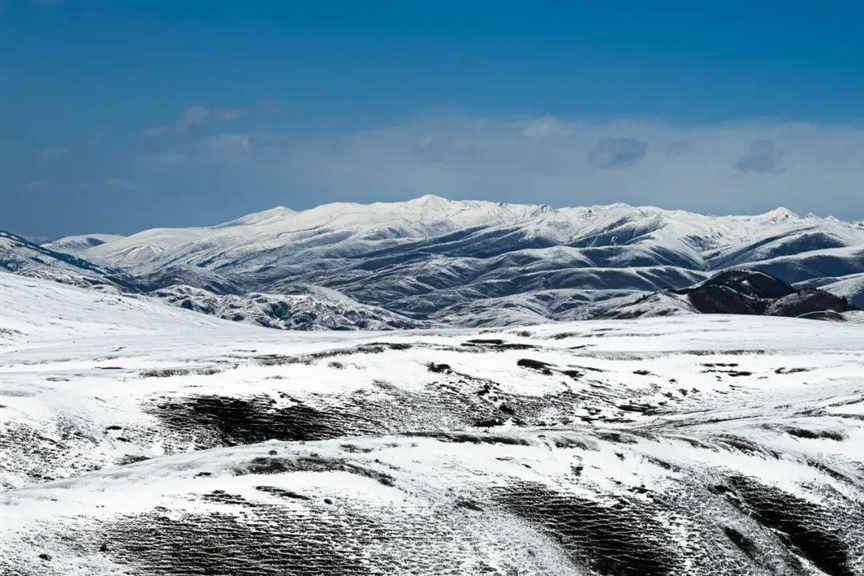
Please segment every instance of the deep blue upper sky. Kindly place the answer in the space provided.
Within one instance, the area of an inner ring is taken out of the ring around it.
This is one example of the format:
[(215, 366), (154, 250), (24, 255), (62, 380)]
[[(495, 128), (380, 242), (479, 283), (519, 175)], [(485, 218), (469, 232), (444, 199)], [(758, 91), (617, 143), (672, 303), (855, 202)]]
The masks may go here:
[(864, 7), (860, 3), (726, 2), (703, 8), (692, 2), (592, 2), (399, 2), (0, 0), (0, 196), (0, 228), (42, 236), (88, 231), (127, 232), (151, 226), (208, 224), (279, 204), (301, 209), (326, 201), (396, 199), (424, 194), (570, 205), (622, 201), (718, 212), (752, 212), (784, 204), (796, 210), (863, 218), (864, 117)]

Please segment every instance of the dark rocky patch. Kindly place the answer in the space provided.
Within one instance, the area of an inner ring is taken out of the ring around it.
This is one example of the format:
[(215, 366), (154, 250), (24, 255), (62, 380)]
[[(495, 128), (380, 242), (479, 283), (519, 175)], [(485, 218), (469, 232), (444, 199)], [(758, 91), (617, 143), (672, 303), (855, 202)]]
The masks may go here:
[(784, 429), (787, 434), (800, 438), (809, 439), (828, 439), (836, 441), (841, 441), (845, 440), (845, 435), (840, 432), (827, 430), (815, 431), (805, 429), (796, 427), (787, 427)]
[(357, 475), (372, 479), (386, 486), (395, 486), (395, 480), (391, 475), (358, 465), (342, 459), (326, 458), (311, 455), (293, 458), (269, 457), (257, 457), (234, 469), (235, 475), (258, 474), (280, 474), (288, 472), (328, 472), (339, 471)]
[(615, 443), (626, 444), (635, 444), (639, 442), (634, 436), (615, 431), (599, 431), (595, 433), (597, 438), (603, 440)]
[(599, 574), (611, 576), (664, 576), (679, 573), (683, 566), (677, 552), (671, 544), (671, 538), (655, 518), (651, 504), (620, 499), (612, 505), (553, 491), (542, 485), (523, 483), (502, 490), (497, 497), (500, 503), (559, 542), (562, 547), (575, 563), (585, 566)]
[(377, 342), (374, 342), (367, 345), (367, 346), (375, 348), (380, 347), (396, 351), (405, 351), (409, 350), (413, 348), (413, 344), (403, 343)]
[(794, 293), (795, 291), (793, 287), (780, 279), (763, 272), (739, 269), (722, 272), (705, 281), (701, 286), (720, 287), (730, 288), (737, 293), (750, 298), (761, 299), (778, 299)]
[(239, 495), (227, 493), (223, 490), (216, 490), (203, 495), (202, 499), (207, 502), (231, 505), (235, 505), (249, 507), (254, 507), (258, 505), (257, 503), (250, 502), (243, 497)]
[(834, 468), (821, 461), (811, 458), (804, 458), (807, 465), (816, 469), (837, 481), (840, 482), (855, 486), (857, 484), (854, 479), (838, 471)]
[(754, 559), (758, 557), (759, 551), (757, 546), (751, 539), (732, 527), (727, 526), (723, 528), (725, 536), (726, 534), (730, 541), (750, 558)]
[(290, 356), (278, 354), (255, 355), (252, 359), (261, 365), (268, 366), (299, 364), (310, 365), (318, 361), (358, 354), (379, 354), (388, 350), (399, 351), (405, 351), (413, 348), (414, 344), (400, 343), (375, 342), (367, 343), (352, 347), (329, 350), (307, 354)]
[(673, 464), (661, 459), (652, 456), (644, 455), (643, 454), (642, 459), (654, 465), (666, 470), (677, 472), (681, 471), (681, 468), (677, 465)]
[(643, 414), (648, 415), (656, 414), (658, 411), (658, 407), (653, 405), (632, 403), (626, 403), (624, 404), (620, 404), (616, 407), (620, 410), (627, 412), (635, 412)]
[(262, 492), (282, 498), (300, 500), (311, 500), (310, 497), (292, 491), (270, 486), (256, 486), (255, 489)]
[(504, 417), (500, 415), (500, 417), (488, 419), (479, 419), (473, 422), (472, 426), (476, 428), (490, 428), (503, 425), (506, 421)]
[(563, 449), (596, 450), (593, 446), (589, 445), (586, 441), (568, 436), (558, 436), (554, 438), (553, 442), (556, 448)]
[(781, 375), (799, 373), (807, 372), (812, 370), (812, 368), (790, 368), (780, 367), (775, 370), (775, 374)]
[(178, 399), (158, 399), (146, 410), (158, 417), (166, 428), (179, 439), (194, 440), (198, 448), (249, 444), (273, 439), (280, 440), (316, 440), (333, 438), (351, 433), (370, 433), (382, 430), (365, 420), (335, 411), (324, 412), (302, 404), (278, 406), (275, 400), (267, 395), (244, 398), (216, 396), (192, 396)]
[(436, 373), (448, 373), (452, 371), (451, 367), (447, 364), (443, 363), (437, 364), (433, 362), (427, 363), (427, 368), (429, 372)]
[(455, 502), (455, 507), (465, 509), (477, 512), (482, 512), (483, 510), (482, 506), (475, 500), (460, 499)]
[(149, 460), (150, 457), (142, 455), (130, 454), (125, 455), (116, 462), (119, 465), (125, 465), (132, 464)]
[[(855, 576), (854, 572), (850, 565), (850, 552), (848, 544), (842, 539), (842, 533), (837, 530), (838, 522), (831, 511), (774, 487), (763, 485), (753, 479), (742, 476), (735, 476), (728, 479), (729, 486), (749, 512), (762, 524), (777, 531), (778, 536), (821, 570), (831, 576)], [(860, 506), (851, 505), (850, 512), (853, 521), (864, 522), (864, 515)]]
[(742, 370), (713, 369), (707, 369), (702, 371), (702, 373), (708, 373), (723, 374), (732, 377), (737, 377), (752, 376), (753, 372)]
[(508, 350), (528, 350), (537, 349), (538, 347), (534, 345), (523, 343), (508, 343), (500, 339), (472, 339), (463, 343), (463, 346), (469, 347), (489, 349), (501, 351)]
[(724, 271), (695, 286), (673, 291), (677, 294), (686, 295), (693, 307), (699, 312), (709, 314), (735, 314), (798, 317), (816, 319), (838, 319), (837, 315), (850, 309), (846, 299), (818, 289), (807, 289), (797, 290), (789, 284), (764, 272), (741, 269)]
[(595, 367), (580, 365), (571, 365), (571, 367), (582, 371), (590, 371), (588, 372), (602, 373), (606, 371), (602, 369)]
[(537, 371), (545, 375), (551, 375), (553, 370), (549, 369), (553, 366), (548, 363), (536, 360), (523, 358), (517, 361), (517, 366)]
[(148, 402), (146, 410), (159, 418), (162, 426), (160, 436), (167, 437), (166, 448), (180, 450), (192, 443), (199, 448), (246, 444), (268, 440), (307, 440), (328, 439), (340, 436), (378, 434), (386, 432), (413, 432), (497, 426), (510, 419), (514, 424), (539, 426), (570, 423), (576, 410), (593, 410), (595, 420), (607, 419), (604, 411), (634, 395), (628, 390), (578, 391), (567, 390), (543, 396), (521, 395), (505, 392), (496, 382), (449, 370), (439, 372), (440, 380), (429, 383), (423, 391), (407, 391), (384, 381), (376, 382), (377, 391), (358, 390), (344, 396), (330, 397), (323, 406), (309, 406), (281, 393), (279, 401), (269, 396), (237, 397), (208, 396), (158, 397)]
[(504, 341), (501, 339), (472, 339), (465, 342), (464, 345), (469, 346), (499, 346), (504, 344)]
[(528, 441), (521, 438), (498, 435), (449, 432), (421, 432), (409, 434), (409, 436), (413, 436), (433, 438), (445, 442), (483, 444), (530, 445)]
[(561, 340), (576, 337), (581, 337), (583, 334), (576, 332), (563, 332), (557, 333), (549, 336), (550, 339), (557, 340)]
[(188, 369), (172, 368), (174, 369), (154, 369), (142, 371), (139, 375), (143, 378), (164, 378), (178, 376), (182, 376), (190, 374), (190, 370)]
[[(112, 543), (109, 553), (114, 560), (143, 575), (187, 576), (197, 574), (244, 576), (340, 576), (366, 574), (368, 568), (361, 559), (363, 546), (373, 542), (376, 527), (369, 520), (359, 516), (342, 519), (332, 513), (319, 513), (312, 519), (278, 506), (259, 505), (242, 516), (227, 513), (189, 514), (176, 519), (155, 512), (123, 519), (108, 527), (107, 536)], [(350, 521), (356, 538), (346, 538), (344, 521)]]
[(766, 307), (766, 314), (774, 316), (801, 317), (809, 317), (814, 319), (825, 318), (832, 313), (839, 313), (846, 312), (849, 308), (848, 301), (843, 297), (839, 297), (819, 289), (801, 290), (772, 302)]
[(779, 459), (780, 455), (772, 450), (766, 448), (751, 440), (730, 434), (720, 434), (713, 436), (713, 439), (719, 442), (727, 447), (744, 453), (750, 455), (759, 455), (768, 456)]
[(353, 444), (343, 444), (339, 447), (349, 453), (370, 453), (375, 450), (372, 448), (363, 448)]

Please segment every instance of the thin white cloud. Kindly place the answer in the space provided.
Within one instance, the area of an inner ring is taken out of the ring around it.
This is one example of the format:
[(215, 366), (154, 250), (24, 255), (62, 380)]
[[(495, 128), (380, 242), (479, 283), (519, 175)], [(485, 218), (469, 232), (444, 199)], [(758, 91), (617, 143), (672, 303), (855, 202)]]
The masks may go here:
[(233, 122), (249, 116), (258, 111), (274, 111), (273, 107), (263, 105), (246, 107), (227, 107), (213, 108), (195, 103), (184, 108), (172, 123), (148, 128), (141, 132), (141, 136), (147, 139), (154, 139), (171, 134), (184, 134), (217, 122)]
[[(419, 119), (379, 129), (327, 136), (297, 136), (267, 132), (210, 134), (171, 151), (185, 159), (173, 168), (193, 174), (204, 161), (208, 170), (221, 166), (220, 178), (243, 187), (245, 193), (300, 207), (333, 200), (376, 200), (404, 198), (430, 193), (453, 197), (571, 205), (623, 202), (720, 213), (759, 212), (783, 205), (796, 210), (854, 218), (864, 217), (864, 195), (860, 194), (860, 183), (864, 177), (864, 130), (853, 127), (762, 121), (695, 126), (685, 126), (628, 120), (603, 123), (572, 121), (542, 117), (529, 121), (447, 117)], [(274, 193), (280, 190), (291, 194), (292, 202)], [(770, 174), (770, 178), (754, 178), (752, 174)], [(752, 143), (771, 141), (771, 146)]]
[(779, 173), (783, 171), (780, 162), (782, 154), (771, 140), (755, 140), (750, 145), (747, 153), (736, 161), (735, 166), (739, 171), (752, 173), (773, 174)]
[(565, 124), (555, 117), (547, 115), (528, 122), (523, 129), (522, 132), (526, 137), (538, 139), (554, 136), (566, 136), (570, 133)]
[(648, 143), (634, 138), (605, 138), (598, 141), (588, 152), (588, 161), (597, 168), (622, 168), (632, 166), (644, 158), (648, 149)]

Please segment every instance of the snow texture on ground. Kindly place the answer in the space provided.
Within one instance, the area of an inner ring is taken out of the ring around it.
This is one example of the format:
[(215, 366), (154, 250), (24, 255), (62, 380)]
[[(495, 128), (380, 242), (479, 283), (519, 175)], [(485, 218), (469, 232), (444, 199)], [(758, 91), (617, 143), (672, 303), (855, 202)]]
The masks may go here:
[(274, 331), (230, 322), (163, 305), (146, 298), (106, 294), (0, 272), (0, 574), (42, 575), (331, 574), (797, 574), (864, 575), (864, 324), (759, 317), (697, 316), (576, 322), (507, 329), (347, 333)]

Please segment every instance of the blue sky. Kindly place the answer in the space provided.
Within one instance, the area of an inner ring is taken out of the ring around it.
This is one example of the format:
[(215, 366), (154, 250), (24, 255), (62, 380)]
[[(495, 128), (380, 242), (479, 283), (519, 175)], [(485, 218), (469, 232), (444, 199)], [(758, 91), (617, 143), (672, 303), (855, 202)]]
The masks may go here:
[(304, 208), (328, 201), (392, 200), (431, 193), (449, 197), (578, 205), (621, 201), (719, 213), (763, 212), (778, 205), (851, 219), (864, 218), (864, 111), (864, 9), (858, 3), (723, 2), (707, 8), (692, 2), (380, 2), (0, 0), (0, 165), (0, 227), (39, 237), (90, 231), (125, 233), (149, 227), (210, 224), (276, 205)]

